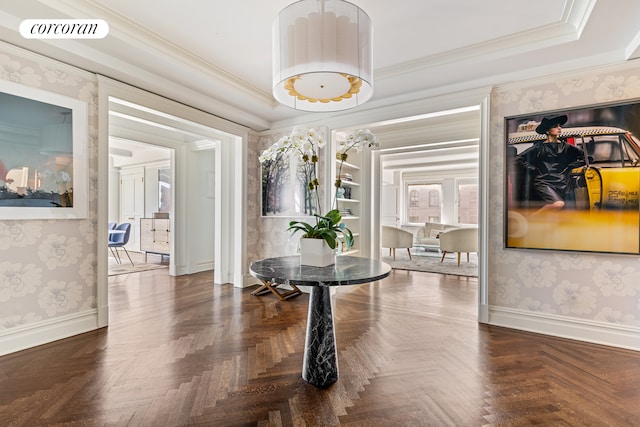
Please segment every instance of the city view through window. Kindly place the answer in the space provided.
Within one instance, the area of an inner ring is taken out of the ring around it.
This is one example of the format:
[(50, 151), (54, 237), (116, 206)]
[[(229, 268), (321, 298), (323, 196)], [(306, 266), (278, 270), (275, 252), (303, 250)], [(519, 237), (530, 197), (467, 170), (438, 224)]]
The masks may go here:
[(462, 224), (478, 224), (479, 197), (478, 193), (479, 189), (478, 183), (474, 180), (461, 180), (455, 184), (455, 190), (458, 194), (452, 195), (443, 194), (443, 185), (440, 183), (412, 183), (407, 185), (407, 204), (406, 209), (408, 223), (442, 222), (443, 210), (447, 208), (446, 203), (454, 203), (457, 201), (456, 211), (457, 215), (457, 223)]

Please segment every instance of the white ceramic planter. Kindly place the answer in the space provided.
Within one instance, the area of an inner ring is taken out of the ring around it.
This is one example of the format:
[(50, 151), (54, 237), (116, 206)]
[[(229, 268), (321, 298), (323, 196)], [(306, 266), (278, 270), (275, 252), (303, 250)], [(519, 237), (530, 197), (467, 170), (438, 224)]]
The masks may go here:
[(301, 238), (300, 241), (300, 264), (309, 266), (324, 267), (335, 263), (335, 250), (330, 248), (323, 239)]

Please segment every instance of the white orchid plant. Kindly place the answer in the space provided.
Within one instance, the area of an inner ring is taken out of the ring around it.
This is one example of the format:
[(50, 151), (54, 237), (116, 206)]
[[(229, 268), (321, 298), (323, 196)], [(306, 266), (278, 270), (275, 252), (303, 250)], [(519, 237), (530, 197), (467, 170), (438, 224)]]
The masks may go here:
[(380, 145), (379, 141), (375, 134), (368, 129), (361, 129), (349, 133), (344, 140), (339, 140), (337, 143), (337, 152), (343, 155), (345, 161), (347, 158), (347, 152), (354, 148), (358, 152), (365, 148), (370, 148), (379, 147)]
[(380, 146), (380, 143), (375, 134), (368, 129), (361, 129), (349, 133), (344, 140), (339, 140), (337, 143), (337, 157), (340, 161), (337, 177), (335, 183), (336, 191), (336, 195), (334, 199), (334, 206), (337, 206), (338, 193), (336, 189), (341, 188), (342, 184), (341, 176), (342, 174), (342, 167), (344, 163), (348, 158), (348, 152), (353, 149), (357, 152), (359, 152), (366, 148), (376, 148)]
[(341, 216), (337, 208), (324, 215), (319, 215), (320, 198), (318, 193), (319, 181), (317, 175), (317, 165), (319, 158), (319, 149), (324, 147), (325, 141), (315, 129), (295, 128), (291, 134), (284, 136), (271, 146), (262, 152), (259, 158), (260, 163), (267, 161), (275, 161), (283, 157), (292, 157), (297, 159), (301, 165), (305, 175), (305, 180), (316, 208), (312, 211), (315, 218), (315, 225), (302, 221), (291, 221), (287, 230), (293, 233), (302, 232), (302, 238), (311, 238), (324, 239), (332, 250), (336, 248), (338, 239), (338, 232), (342, 235), (348, 247), (353, 246), (353, 236), (351, 232), (341, 220)]
[[(336, 205), (325, 215), (318, 215), (320, 203), (318, 191), (319, 183), (317, 176), (317, 165), (319, 158), (319, 149), (324, 147), (325, 141), (314, 128), (294, 128), (291, 134), (284, 136), (271, 146), (264, 150), (259, 157), (260, 164), (269, 161), (276, 161), (283, 157), (295, 157), (300, 163), (304, 171), (306, 182), (316, 208), (314, 212), (315, 224), (313, 225), (303, 221), (291, 221), (287, 230), (293, 233), (302, 232), (302, 238), (311, 238), (324, 239), (331, 249), (335, 249), (339, 240), (344, 240), (347, 250), (353, 246), (354, 240), (352, 232), (341, 221), (342, 217)], [(364, 148), (378, 147), (379, 143), (375, 135), (367, 129), (355, 131), (349, 134), (345, 140), (338, 142), (337, 150), (341, 157), (340, 172), (343, 163), (348, 157), (347, 152), (353, 149), (359, 151)], [(341, 182), (339, 178), (336, 182), (336, 187), (341, 187)]]

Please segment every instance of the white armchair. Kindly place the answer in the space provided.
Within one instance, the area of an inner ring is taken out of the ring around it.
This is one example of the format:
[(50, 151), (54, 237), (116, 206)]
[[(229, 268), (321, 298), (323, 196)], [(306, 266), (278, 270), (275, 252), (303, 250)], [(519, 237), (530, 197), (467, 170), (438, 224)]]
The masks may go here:
[(407, 248), (410, 260), (411, 258), (411, 254), (410, 250), (413, 245), (414, 236), (411, 232), (392, 226), (382, 226), (381, 247), (390, 249), (390, 255), (392, 255), (395, 261), (395, 248)]
[(467, 262), (469, 262), (469, 253), (473, 252), (477, 253), (478, 249), (478, 227), (463, 227), (465, 228), (460, 228), (443, 231), (439, 236), (440, 242), (440, 249), (443, 254), (441, 260), (443, 263), (446, 253), (457, 252), (458, 267), (460, 264), (460, 259), (462, 251), (467, 253)]

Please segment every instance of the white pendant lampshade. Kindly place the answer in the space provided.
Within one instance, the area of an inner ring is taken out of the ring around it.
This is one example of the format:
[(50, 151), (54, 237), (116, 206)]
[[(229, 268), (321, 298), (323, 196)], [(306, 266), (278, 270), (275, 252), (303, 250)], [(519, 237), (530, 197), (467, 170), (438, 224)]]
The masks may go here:
[(344, 0), (302, 0), (289, 5), (281, 11), (274, 21), (273, 30), (274, 57), (273, 90), (274, 97), (281, 103), (297, 110), (320, 112), (345, 110), (362, 104), (372, 97), (372, 24), (367, 14), (357, 6)]

